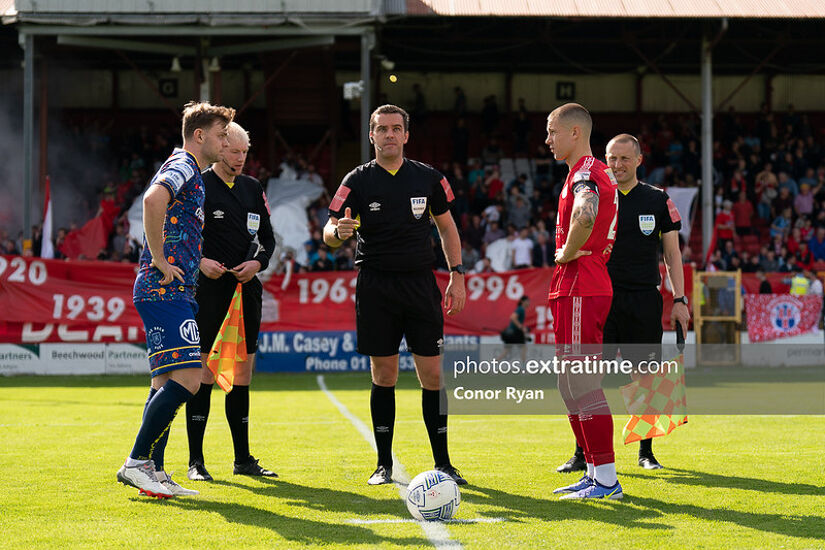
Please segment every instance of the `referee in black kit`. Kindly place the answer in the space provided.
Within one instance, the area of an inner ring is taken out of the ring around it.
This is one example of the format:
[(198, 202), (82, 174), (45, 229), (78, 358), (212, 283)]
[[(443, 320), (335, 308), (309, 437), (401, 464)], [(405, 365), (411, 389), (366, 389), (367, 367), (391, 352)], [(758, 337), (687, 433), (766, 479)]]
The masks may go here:
[(451, 476), (459, 484), (467, 484), (450, 462), (447, 443), (447, 415), (440, 412), (439, 406), (443, 391), (440, 376), (443, 317), (440, 292), (432, 271), (435, 258), (431, 244), (431, 217), (437, 227), (450, 271), (450, 281), (445, 291), (444, 305), (448, 315), (456, 315), (463, 309), (465, 301), (464, 268), (461, 264), (461, 247), (458, 232), (449, 210), (454, 195), (446, 178), (428, 165), (404, 158), (403, 149), (409, 138), (409, 114), (395, 105), (382, 105), (371, 114), (369, 135), (377, 159), (357, 167), (344, 178), (330, 205), (330, 218), (324, 229), (324, 241), (333, 248), (357, 234), (356, 264), (359, 268), (356, 291), (357, 348), (359, 353), (370, 356), (372, 379), (370, 406), (378, 457), (377, 468), (367, 482), (371, 485), (392, 483), (392, 441), (395, 417), (395, 387), (398, 376), (399, 346), (403, 336), (413, 357), (422, 390), (422, 410), (431, 445), (436, 468)]
[(232, 436), (234, 449), (234, 474), (277, 477), (275, 473), (261, 467), (249, 451), (248, 423), (249, 411), (249, 389), (261, 320), (262, 300), (262, 285), (255, 274), (267, 267), (276, 244), (269, 216), (269, 208), (263, 188), (258, 180), (241, 174), (250, 146), (249, 134), (234, 121), (228, 128), (229, 147), (225, 149), (220, 160), (202, 173), (206, 196), (204, 206), (203, 248), (196, 299), (199, 307), (196, 317), (201, 339), (202, 376), (200, 389), (187, 403), (186, 411), (190, 458), (188, 476), (192, 480), (208, 481), (213, 479), (204, 466), (203, 440), (210, 408), (210, 401), (214, 378), (206, 363), (209, 351), (225, 317), (238, 282), (244, 283), (242, 296), (246, 347), (249, 357), (246, 362), (236, 364), (233, 390), (225, 396), (225, 412)]
[[(606, 149), (606, 161), (616, 177), (619, 191), (618, 221), (616, 239), (607, 265), (613, 288), (613, 299), (603, 334), (606, 358), (612, 358), (620, 344), (635, 344), (630, 349), (622, 350), (622, 358), (635, 361), (660, 359), (663, 330), (661, 321), (663, 305), (661, 293), (657, 287), (660, 283), (658, 248), (661, 239), (664, 259), (674, 298), (671, 320), (672, 327), (677, 321), (686, 335), (690, 317), (687, 298), (684, 293), (684, 275), (679, 242), (680, 216), (674, 204), (663, 190), (637, 180), (636, 170), (643, 160), (638, 140), (630, 134), (619, 134), (609, 142)], [(663, 468), (652, 453), (652, 439), (640, 441), (639, 465), (650, 470)], [(587, 468), (581, 448), (577, 446), (574, 456), (566, 463), (557, 468), (558, 472), (566, 473)]]

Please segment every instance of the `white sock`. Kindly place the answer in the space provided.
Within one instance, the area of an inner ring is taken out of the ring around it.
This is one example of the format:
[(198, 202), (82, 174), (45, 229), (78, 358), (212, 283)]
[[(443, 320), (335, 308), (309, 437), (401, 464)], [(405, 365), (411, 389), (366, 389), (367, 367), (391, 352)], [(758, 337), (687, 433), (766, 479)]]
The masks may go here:
[(142, 465), (147, 462), (149, 461), (145, 460), (137, 460), (130, 457), (127, 457), (125, 465), (127, 468), (131, 468), (136, 467)]
[(615, 463), (608, 463), (595, 466), (595, 479), (602, 485), (608, 487), (612, 487), (618, 482)]
[(591, 478), (592, 479), (594, 478), (594, 474), (595, 468), (594, 464), (590, 463), (586, 463), (587, 469), (586, 473), (587, 477)]

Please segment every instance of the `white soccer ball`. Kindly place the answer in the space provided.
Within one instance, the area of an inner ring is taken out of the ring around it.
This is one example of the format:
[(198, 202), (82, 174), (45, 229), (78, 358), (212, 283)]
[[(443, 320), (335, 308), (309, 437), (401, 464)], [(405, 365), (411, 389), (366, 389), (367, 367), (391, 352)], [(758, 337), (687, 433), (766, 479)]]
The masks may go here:
[(437, 470), (431, 470), (419, 474), (410, 482), (406, 499), (407, 508), (415, 519), (420, 520), (434, 521), (451, 519), (459, 506), (461, 499), (458, 487), (454, 480), (446, 474)]

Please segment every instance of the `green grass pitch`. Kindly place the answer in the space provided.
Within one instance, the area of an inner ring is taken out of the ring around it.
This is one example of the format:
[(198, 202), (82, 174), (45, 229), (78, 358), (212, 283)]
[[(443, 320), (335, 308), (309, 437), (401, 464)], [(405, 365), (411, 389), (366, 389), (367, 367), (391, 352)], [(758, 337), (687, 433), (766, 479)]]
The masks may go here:
[[(147, 377), (16, 377), (0, 379), (0, 548), (157, 548), (165, 550), (180, 548), (434, 548), (427, 530), (410, 518), (394, 486), (368, 487), (365, 482), (375, 463), (370, 445), (319, 388), (315, 375), (257, 375), (253, 381), (251, 416), (251, 449), (264, 465), (279, 473), (280, 480), (264, 480), (232, 475), (232, 447), (220, 390), (215, 389), (205, 444), (206, 465), (217, 481), (197, 484), (186, 479), (187, 444), (182, 413), (173, 425), (165, 462), (181, 484), (201, 491), (200, 496), (160, 501), (138, 496), (136, 490), (116, 483), (115, 473), (133, 444), (148, 386)], [(572, 448), (571, 433), (565, 417), (457, 416), (450, 419), (450, 442), (453, 461), (468, 479), (457, 516), (465, 520), (501, 518), (495, 522), (447, 523), (441, 547), (485, 549), (519, 548), (651, 549), (660, 548), (825, 548), (825, 419), (821, 416), (691, 416), (689, 424), (654, 442), (657, 456), (668, 469), (650, 473), (636, 466), (637, 445), (623, 446), (618, 439), (625, 416), (616, 416), (617, 465), (626, 498), (618, 502), (561, 502), (550, 494), (553, 488), (576, 480), (556, 473), (555, 466), (568, 458)], [(410, 476), (433, 466), (420, 410), (420, 395), (414, 375), (405, 372), (399, 381), (394, 451)], [(368, 374), (337, 374), (324, 377), (330, 390), (349, 411), (369, 425)]]

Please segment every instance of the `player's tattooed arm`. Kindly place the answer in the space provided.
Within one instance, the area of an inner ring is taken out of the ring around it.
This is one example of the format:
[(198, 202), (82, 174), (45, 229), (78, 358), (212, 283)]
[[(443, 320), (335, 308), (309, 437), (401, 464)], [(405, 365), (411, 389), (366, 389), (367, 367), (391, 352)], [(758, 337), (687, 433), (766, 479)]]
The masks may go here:
[(570, 228), (564, 246), (556, 251), (556, 263), (563, 264), (576, 259), (584, 255), (589, 255), (591, 251), (581, 249), (590, 236), (594, 227), (599, 203), (599, 197), (592, 182), (579, 182), (572, 187), (575, 195), (571, 216)]
[(592, 229), (595, 223), (596, 217), (598, 211), (599, 199), (598, 195), (585, 188), (583, 191), (576, 193), (574, 201), (573, 209), (571, 213), (571, 221), (577, 222), (587, 229)]

